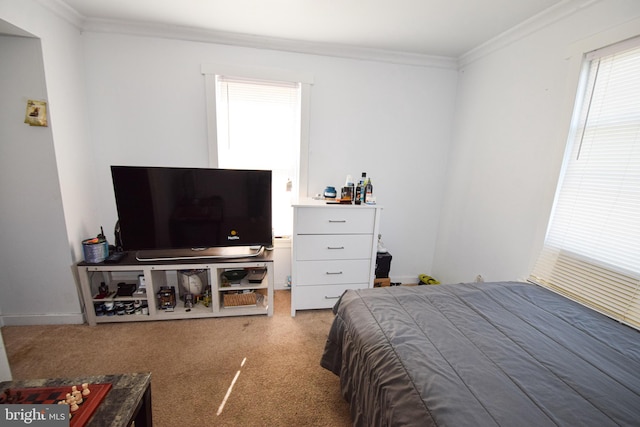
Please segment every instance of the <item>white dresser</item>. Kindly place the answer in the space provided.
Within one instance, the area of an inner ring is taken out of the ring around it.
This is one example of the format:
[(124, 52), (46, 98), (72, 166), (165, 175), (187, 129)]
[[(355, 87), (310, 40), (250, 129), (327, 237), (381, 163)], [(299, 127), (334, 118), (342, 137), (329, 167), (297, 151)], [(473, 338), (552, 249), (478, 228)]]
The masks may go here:
[(322, 201), (309, 200), (294, 205), (294, 221), (292, 249), (291, 315), (295, 316), (296, 310), (331, 308), (346, 289), (359, 289), (372, 287), (375, 276), (375, 267), (380, 216), (382, 208), (376, 205), (332, 205)]

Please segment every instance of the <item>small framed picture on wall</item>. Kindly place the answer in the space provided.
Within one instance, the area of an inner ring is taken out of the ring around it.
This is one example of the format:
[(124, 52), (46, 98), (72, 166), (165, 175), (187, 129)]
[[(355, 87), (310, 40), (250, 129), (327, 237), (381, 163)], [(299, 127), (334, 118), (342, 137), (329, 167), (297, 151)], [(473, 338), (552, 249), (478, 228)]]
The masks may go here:
[(28, 100), (27, 105), (24, 123), (26, 123), (32, 126), (48, 126), (47, 119), (47, 106), (45, 101)]

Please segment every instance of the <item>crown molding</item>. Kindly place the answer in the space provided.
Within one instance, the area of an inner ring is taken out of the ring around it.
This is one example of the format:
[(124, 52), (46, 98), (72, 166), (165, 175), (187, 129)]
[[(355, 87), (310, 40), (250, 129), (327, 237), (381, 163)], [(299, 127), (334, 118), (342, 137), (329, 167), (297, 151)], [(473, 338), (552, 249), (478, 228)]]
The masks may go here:
[(84, 16), (79, 13), (65, 2), (60, 0), (34, 0), (43, 7), (69, 23), (81, 31), (85, 20)]
[(276, 50), (288, 52), (318, 55), (435, 68), (458, 69), (468, 65), (483, 57), (508, 46), (519, 40), (602, 0), (565, 0), (547, 9), (512, 28), (466, 52), (457, 58), (361, 47), (356, 46), (286, 39), (201, 29), (191, 27), (128, 21), (88, 18), (80, 14), (61, 0), (35, 0), (41, 5), (84, 32), (110, 33), (200, 42), (250, 48)]
[(455, 69), (458, 61), (454, 58), (368, 48), (355, 46), (304, 41), (201, 29), (189, 27), (136, 22), (86, 18), (83, 23), (83, 32), (114, 33), (147, 37), (153, 37), (227, 45), (241, 47), (273, 50), (354, 59), (387, 62), (408, 65)]
[(470, 64), (481, 58), (510, 45), (571, 15), (602, 0), (565, 0), (551, 7), (532, 17), (518, 25), (485, 42), (465, 53), (458, 58), (458, 67), (461, 68)]

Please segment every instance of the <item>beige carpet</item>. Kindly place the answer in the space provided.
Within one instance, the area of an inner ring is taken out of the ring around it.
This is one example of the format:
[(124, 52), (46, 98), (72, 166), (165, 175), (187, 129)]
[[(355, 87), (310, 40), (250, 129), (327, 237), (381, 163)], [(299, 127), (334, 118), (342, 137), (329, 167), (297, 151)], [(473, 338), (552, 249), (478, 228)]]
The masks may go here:
[[(351, 426), (348, 404), (340, 397), (338, 377), (320, 367), (319, 362), (333, 315), (330, 310), (299, 311), (294, 319), (290, 315), (290, 292), (285, 290), (275, 292), (274, 317), (263, 316), (106, 324), (91, 327), (86, 325), (9, 326), (1, 328), (14, 379), (74, 377), (119, 373), (151, 371), (152, 375), (152, 394), (154, 427), (198, 426)], [(216, 414), (234, 377), (239, 370), (239, 376), (221, 414)]]

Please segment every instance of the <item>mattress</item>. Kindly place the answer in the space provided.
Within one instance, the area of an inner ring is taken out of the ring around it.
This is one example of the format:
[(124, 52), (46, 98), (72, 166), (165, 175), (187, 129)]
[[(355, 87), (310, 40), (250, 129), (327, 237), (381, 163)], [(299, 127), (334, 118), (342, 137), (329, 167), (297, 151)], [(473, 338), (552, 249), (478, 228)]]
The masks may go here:
[(637, 331), (532, 283), (498, 282), (429, 286), (372, 288), (345, 292), (334, 308), (335, 315), (320, 364), (340, 377), (341, 393), (350, 404), (353, 423), (358, 426), (587, 426), (640, 425), (640, 335)]

